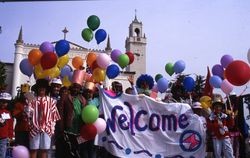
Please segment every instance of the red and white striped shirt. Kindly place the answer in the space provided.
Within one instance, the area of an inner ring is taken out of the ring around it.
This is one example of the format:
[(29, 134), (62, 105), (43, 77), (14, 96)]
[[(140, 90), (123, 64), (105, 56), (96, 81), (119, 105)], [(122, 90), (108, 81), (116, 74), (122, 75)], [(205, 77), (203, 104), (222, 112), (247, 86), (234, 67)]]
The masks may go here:
[(60, 119), (60, 116), (56, 106), (56, 100), (48, 96), (44, 96), (46, 97), (38, 97), (34, 100), (29, 103), (30, 115), (31, 119), (30, 124), (30, 135), (33, 137), (37, 135), (38, 133), (45, 132), (50, 136), (54, 133), (55, 125), (56, 121)]

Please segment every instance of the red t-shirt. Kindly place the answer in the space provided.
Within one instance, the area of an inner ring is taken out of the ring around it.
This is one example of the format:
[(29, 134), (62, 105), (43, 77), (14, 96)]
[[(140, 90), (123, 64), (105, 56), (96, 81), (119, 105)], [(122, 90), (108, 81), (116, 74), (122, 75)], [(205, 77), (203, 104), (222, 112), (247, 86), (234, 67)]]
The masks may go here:
[[(1, 120), (0, 127), (0, 139), (9, 138), (11, 138), (12, 140), (13, 136), (13, 120), (9, 111), (5, 109), (0, 109), (0, 116)], [(5, 119), (1, 117), (4, 115), (9, 115), (10, 118), (9, 119)]]

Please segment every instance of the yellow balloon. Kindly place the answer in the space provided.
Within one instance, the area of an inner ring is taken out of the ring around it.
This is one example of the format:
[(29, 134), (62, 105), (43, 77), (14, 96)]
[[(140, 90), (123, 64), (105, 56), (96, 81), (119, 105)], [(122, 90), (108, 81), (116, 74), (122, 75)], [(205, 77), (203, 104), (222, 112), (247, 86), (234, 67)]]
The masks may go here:
[(60, 71), (58, 67), (56, 65), (55, 67), (48, 69), (44, 70), (43, 72), (46, 77), (55, 78), (59, 76), (60, 75)]
[(92, 75), (94, 80), (97, 82), (100, 82), (105, 80), (105, 70), (104, 70), (100, 68), (95, 68)]
[(66, 54), (64, 55), (60, 57), (59, 57), (57, 65), (59, 68), (63, 68), (69, 61), (69, 56), (70, 55)]
[(64, 76), (62, 80), (62, 82), (63, 86), (68, 87), (72, 84), (71, 83), (68, 78), (68, 76)]
[(202, 96), (200, 99), (201, 105), (203, 103), (204, 105), (205, 103), (207, 107), (211, 107), (212, 103), (212, 101), (211, 97), (207, 96)]
[(34, 66), (34, 72), (37, 79), (41, 79), (46, 77), (46, 73), (45, 75), (44, 72), (40, 64), (38, 64)]

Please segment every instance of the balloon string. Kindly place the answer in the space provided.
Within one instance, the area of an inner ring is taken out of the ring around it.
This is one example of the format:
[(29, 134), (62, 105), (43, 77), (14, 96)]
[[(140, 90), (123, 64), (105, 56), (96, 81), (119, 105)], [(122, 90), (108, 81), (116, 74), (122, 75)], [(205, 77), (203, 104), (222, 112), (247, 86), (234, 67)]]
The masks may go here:
[(245, 87), (239, 96), (241, 96), (244, 92), (245, 94), (245, 92), (248, 88), (248, 86), (245, 86)]

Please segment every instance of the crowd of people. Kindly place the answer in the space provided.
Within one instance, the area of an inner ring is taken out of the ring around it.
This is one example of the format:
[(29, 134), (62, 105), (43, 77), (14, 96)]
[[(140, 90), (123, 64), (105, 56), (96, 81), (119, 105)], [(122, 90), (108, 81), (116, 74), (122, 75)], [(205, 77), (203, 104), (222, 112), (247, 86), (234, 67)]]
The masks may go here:
[[(94, 145), (94, 140), (82, 141), (80, 133), (83, 122), (81, 116), (83, 107), (89, 104), (94, 105), (98, 108), (100, 105), (98, 89), (94, 82), (88, 82), (84, 83), (76, 78), (70, 87), (64, 87), (60, 78), (55, 78), (50, 81), (43, 79), (37, 79), (35, 84), (31, 88), (31, 93), (27, 84), (21, 86), (20, 91), (14, 101), (9, 93), (3, 92), (0, 93), (0, 158), (5, 158), (8, 144), (10, 141), (16, 145), (22, 145), (29, 149), (31, 158), (39, 157), (44, 158), (48, 158), (48, 152), (51, 148), (55, 150), (55, 157), (60, 158), (83, 158), (106, 157), (116, 157), (104, 149)], [(243, 136), (238, 129), (236, 119), (238, 114), (232, 107), (228, 108), (221, 95), (215, 93), (211, 99), (211, 105), (210, 110), (202, 108), (201, 103), (197, 101), (190, 104), (195, 115), (199, 116), (204, 124), (204, 129), (207, 133), (207, 157), (221, 158), (223, 156), (226, 158), (239, 158), (239, 138)], [(116, 81), (113, 82), (110, 91), (117, 95), (124, 93), (135, 95), (144, 95), (151, 96), (152, 90), (154, 83), (153, 78), (148, 75), (145, 75), (137, 81), (135, 86), (132, 76), (127, 78), (132, 86), (124, 90), (122, 84)], [(165, 98), (157, 101), (170, 102), (176, 101), (169, 95)], [(15, 125), (12, 123), (16, 120)]]

